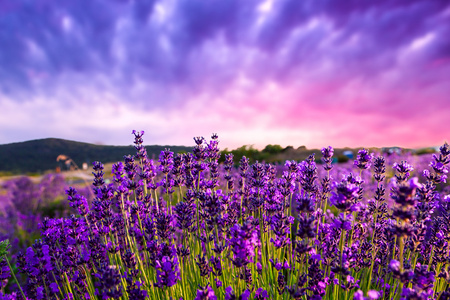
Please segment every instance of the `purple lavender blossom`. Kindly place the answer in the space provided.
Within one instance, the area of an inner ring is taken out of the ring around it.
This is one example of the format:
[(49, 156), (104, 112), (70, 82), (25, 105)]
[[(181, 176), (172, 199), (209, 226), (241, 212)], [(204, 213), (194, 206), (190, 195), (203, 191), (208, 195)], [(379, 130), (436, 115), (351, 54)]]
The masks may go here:
[(324, 170), (329, 171), (332, 169), (332, 157), (334, 153), (334, 149), (330, 146), (322, 148), (321, 152), (322, 154), (322, 160), (324, 163)]
[(357, 210), (357, 205), (354, 204), (358, 196), (358, 192), (359, 188), (357, 185), (343, 181), (344, 182), (336, 183), (332, 187), (336, 190), (332, 192), (330, 199), (330, 203), (340, 210), (344, 212), (351, 212)]
[(367, 293), (367, 297), (364, 297), (364, 295), (363, 291), (359, 290), (354, 294), (354, 300), (375, 300), (380, 298), (380, 293), (377, 291), (373, 290), (369, 290)]
[(379, 156), (375, 158), (373, 163), (374, 165), (374, 179), (378, 182), (379, 182), (383, 181), (385, 177), (384, 174), (386, 171), (385, 163), (385, 159), (383, 156)]
[(314, 238), (316, 234), (316, 225), (317, 221), (315, 216), (308, 216), (307, 214), (303, 213), (298, 216), (297, 221), (298, 219), (298, 229), (296, 233), (297, 236), (303, 239), (308, 238)]
[(197, 254), (197, 258), (195, 262), (199, 268), (200, 276), (204, 277), (208, 277), (212, 270), (213, 269), (209, 266), (208, 261), (206, 257), (199, 254), (198, 256)]
[(195, 299), (193, 300), (217, 300), (217, 298), (215, 294), (213, 289), (208, 285), (204, 287), (199, 286), (199, 289), (197, 289), (197, 293)]
[(438, 174), (438, 178), (440, 179), (436, 180), (438, 183), (443, 182), (441, 183), (446, 183), (447, 176), (448, 172), (448, 168), (442, 162), (436, 161), (434, 161), (430, 163), (430, 165), (435, 173), (436, 174)]
[(6, 261), (2, 256), (0, 259), (0, 290), (3, 286), (2, 283), (6, 280), (11, 277), (11, 274), (10, 269)]
[(358, 151), (358, 154), (356, 160), (354, 161), (354, 165), (358, 168), (362, 170), (365, 170), (370, 168), (372, 159), (373, 159), (373, 154), (370, 154), (368, 150), (364, 149), (362, 149)]
[(256, 291), (255, 295), (255, 299), (260, 300), (262, 300), (266, 298), (269, 298), (268, 292), (262, 288), (258, 288)]
[(205, 149), (204, 145), (205, 141), (204, 137), (195, 137), (194, 140), (195, 144), (196, 144), (193, 150), (193, 153), (196, 159), (196, 160), (201, 161), (205, 160), (207, 157), (206, 149)]
[(295, 194), (294, 196), (294, 200), (296, 204), (296, 208), (299, 213), (301, 212), (310, 213), (314, 212), (315, 208), (315, 197), (316, 196), (312, 195), (311, 196), (304, 192), (299, 193), (301, 194)]
[(344, 217), (344, 213), (340, 213), (336, 218), (335, 217), (331, 226), (334, 228), (342, 230), (351, 230), (352, 226), (352, 223), (353, 219), (352, 215), (348, 215)]
[(233, 154), (231, 153), (225, 155), (224, 170), (226, 171), (226, 175), (225, 173), (224, 177), (227, 182), (227, 187), (231, 192), (234, 188), (234, 184), (233, 177), (230, 173), (233, 167)]
[(222, 262), (220, 257), (217, 257), (211, 256), (209, 263), (213, 266), (213, 274), (216, 276), (222, 276)]
[(414, 168), (409, 164), (405, 161), (401, 161), (401, 163), (400, 164), (396, 163), (393, 164), (393, 170), (394, 168), (397, 172), (395, 175), (397, 182), (401, 182), (405, 181), (409, 178), (410, 174), (410, 172), (414, 170)]
[(69, 200), (69, 205), (77, 210), (80, 215), (85, 216), (89, 211), (89, 207), (86, 198), (78, 193), (76, 189), (75, 189), (71, 187), (66, 191), (67, 197), (68, 202)]
[(247, 222), (242, 226), (235, 224), (231, 229), (231, 236), (230, 243), (234, 256), (232, 260), (234, 265), (239, 268), (247, 265), (252, 261), (255, 254), (254, 249), (258, 244), (260, 242), (258, 238), (256, 230), (254, 230), (254, 226), (249, 222)]
[(147, 154), (145, 147), (143, 145), (143, 141), (142, 136), (144, 135), (144, 131), (137, 132), (136, 130), (133, 130), (132, 133), (135, 137), (134, 144), (136, 145), (134, 146), (137, 152), (136, 158), (137, 157), (139, 159), (143, 159)]
[(248, 289), (243, 292), (240, 296), (236, 296), (231, 286), (228, 286), (225, 290), (225, 300), (248, 300), (251, 294), (249, 290)]
[(94, 175), (94, 180), (93, 185), (96, 187), (102, 186), (105, 182), (103, 178), (104, 174), (103, 169), (104, 171), (104, 167), (103, 164), (97, 161), (93, 162), (93, 168), (94, 172), (91, 173)]
[(117, 268), (110, 266), (104, 265), (99, 267), (97, 271), (94, 275), (98, 280), (95, 285), (96, 285), (96, 294), (103, 298), (107, 298), (111, 297), (114, 298), (118, 298), (122, 296), (122, 289), (120, 285), (120, 274)]
[(403, 207), (413, 207), (415, 204), (415, 199), (416, 201), (415, 195), (416, 189), (417, 189), (423, 186), (418, 182), (418, 178), (415, 177), (404, 183), (394, 183), (392, 188), (391, 197), (395, 202), (397, 204)]
[(157, 281), (154, 285), (160, 288), (169, 287), (175, 285), (180, 278), (179, 266), (176, 254), (173, 258), (169, 258), (168, 256), (164, 256), (161, 262), (157, 261), (156, 264), (156, 273), (157, 271), (156, 277)]
[(122, 162), (119, 162), (114, 164), (113, 163), (112, 168), (113, 180), (119, 184), (125, 180), (124, 175), (124, 167)]
[(189, 230), (193, 224), (195, 212), (192, 205), (186, 202), (180, 202), (175, 205), (174, 209), (176, 221), (176, 225), (179, 229), (184, 230), (184, 229)]
[(282, 248), (291, 243), (289, 235), (290, 233), (290, 225), (294, 223), (294, 218), (287, 216), (281, 211), (274, 214), (270, 220), (270, 226), (275, 235), (275, 239), (273, 238), (270, 239), (270, 243), (271, 241), (277, 249)]
[(316, 179), (318, 178), (317, 171), (314, 154), (311, 154), (306, 160), (301, 162), (299, 165), (298, 181), (299, 181), (304, 191), (308, 193), (313, 193), (317, 192), (318, 188), (318, 187), (316, 183)]
[(206, 149), (207, 157), (213, 161), (217, 161), (220, 157), (219, 149), (218, 144), (219, 143), (218, 139), (218, 135), (214, 133), (213, 135), (212, 133), (211, 139)]
[(171, 171), (173, 167), (174, 161), (173, 154), (175, 154), (168, 149), (166, 149), (160, 152), (159, 158), (160, 168), (159, 168), (162, 173), (166, 175)]

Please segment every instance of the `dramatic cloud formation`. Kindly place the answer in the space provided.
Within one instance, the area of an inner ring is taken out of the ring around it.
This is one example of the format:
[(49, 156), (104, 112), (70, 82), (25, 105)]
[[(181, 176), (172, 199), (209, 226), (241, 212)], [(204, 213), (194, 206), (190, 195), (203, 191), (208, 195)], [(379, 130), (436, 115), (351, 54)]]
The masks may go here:
[(236, 147), (247, 143), (262, 147), (267, 143), (308, 147), (335, 146), (381, 146), (398, 145), (408, 147), (438, 145), (449, 138), (450, 98), (450, 5), (448, 1), (424, 0), (420, 1), (398, 0), (374, 1), (341, 0), (337, 1), (315, 0), (245, 0), (165, 0), (115, 0), (48, 0), (44, 1), (4, 0), (0, 3), (0, 144), (46, 137), (54, 137), (109, 144), (131, 144), (131, 129), (146, 130), (145, 143), (193, 145), (192, 137), (218, 132), (223, 147)]

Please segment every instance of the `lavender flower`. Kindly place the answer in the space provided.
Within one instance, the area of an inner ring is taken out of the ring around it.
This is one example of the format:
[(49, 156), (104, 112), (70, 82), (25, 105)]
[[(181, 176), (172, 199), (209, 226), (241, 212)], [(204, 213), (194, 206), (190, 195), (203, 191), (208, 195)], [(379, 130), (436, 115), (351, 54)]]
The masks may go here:
[(262, 288), (258, 288), (256, 291), (255, 295), (255, 299), (260, 300), (262, 300), (266, 298), (269, 298), (268, 292)]
[(356, 210), (358, 206), (354, 203), (358, 196), (358, 191), (359, 189), (357, 185), (343, 181), (342, 182), (333, 184), (333, 188), (337, 191), (332, 191), (332, 194), (330, 198), (330, 203), (340, 210), (344, 212), (351, 212)]
[(173, 216), (162, 211), (160, 211), (155, 215), (156, 221), (156, 227), (158, 235), (162, 240), (170, 240), (174, 231), (173, 222)]
[(314, 159), (314, 154), (312, 154), (304, 161), (300, 163), (299, 168), (299, 174), (298, 179), (304, 191), (308, 193), (313, 193), (317, 192), (318, 188), (315, 182), (318, 177), (317, 172), (317, 168)]
[(243, 292), (239, 297), (235, 295), (233, 290), (231, 286), (228, 286), (225, 290), (225, 300), (248, 300), (250, 297), (250, 292), (248, 289)]
[(402, 207), (413, 207), (415, 204), (415, 195), (416, 189), (422, 186), (418, 181), (419, 178), (415, 177), (411, 179), (406, 183), (402, 183), (394, 184), (391, 194), (391, 198), (395, 201), (396, 204)]
[(137, 132), (136, 130), (133, 130), (132, 133), (135, 137), (134, 144), (136, 145), (134, 146), (137, 152), (137, 153), (136, 157), (139, 159), (144, 159), (147, 155), (147, 153), (145, 147), (141, 144), (143, 144), (143, 141), (142, 136), (144, 135), (144, 131)]
[(161, 262), (157, 261), (155, 266), (156, 270), (156, 277), (157, 281), (154, 285), (160, 288), (169, 287), (175, 285), (180, 278), (179, 266), (177, 256), (170, 258), (168, 256), (164, 256)]
[(275, 235), (275, 239), (271, 238), (270, 240), (274, 245), (278, 249), (286, 246), (291, 243), (289, 236), (290, 232), (290, 225), (293, 224), (294, 218), (285, 216), (282, 211), (278, 212), (272, 216), (270, 224), (271, 228)]
[(235, 224), (231, 229), (231, 236), (230, 243), (234, 256), (232, 260), (233, 263), (237, 268), (248, 265), (252, 261), (255, 254), (254, 247), (258, 245), (259, 240), (256, 232), (253, 225), (249, 222), (247, 222), (242, 226)]
[(383, 156), (379, 156), (375, 158), (373, 163), (374, 165), (374, 179), (378, 182), (379, 182), (383, 181), (385, 177), (384, 174), (386, 171), (385, 163), (385, 159)]
[(98, 280), (96, 283), (96, 294), (106, 299), (110, 297), (113, 298), (120, 298), (122, 295), (122, 289), (120, 285), (120, 275), (119, 270), (112, 266), (104, 265), (99, 267), (97, 273), (93, 274)]
[(409, 177), (410, 176), (410, 172), (414, 170), (414, 168), (409, 164), (405, 161), (403, 161), (399, 164), (395, 163), (393, 165), (393, 170), (394, 168), (397, 172), (395, 175), (396, 178), (398, 183), (406, 181)]
[(206, 257), (199, 254), (197, 257), (196, 263), (199, 268), (200, 276), (204, 277), (208, 277), (212, 270), (212, 268), (208, 265), (208, 261)]
[(322, 161), (325, 163), (324, 168), (326, 171), (330, 171), (332, 168), (332, 157), (334, 153), (334, 149), (330, 146), (322, 148), (321, 152), (322, 154)]
[(367, 293), (367, 297), (364, 297), (364, 295), (363, 291), (359, 290), (354, 294), (354, 300), (375, 300), (380, 298), (380, 293), (374, 290), (369, 290)]
[(373, 155), (369, 153), (369, 151), (365, 149), (362, 149), (358, 151), (358, 154), (356, 160), (354, 161), (354, 165), (358, 168), (362, 170), (365, 170), (370, 168), (372, 159), (373, 159)]
[(231, 169), (232, 171), (233, 161), (233, 154), (231, 153), (225, 155), (224, 169), (226, 172), (226, 173), (224, 177), (226, 181), (227, 179), (227, 187), (231, 192), (234, 188), (234, 181), (231, 179), (233, 178), (230, 173)]
[(94, 176), (94, 180), (93, 185), (96, 187), (102, 186), (105, 182), (103, 178), (104, 174), (103, 170), (104, 168), (103, 164), (97, 161), (93, 162), (93, 168), (95, 172), (91, 172)]
[(160, 170), (164, 175), (166, 175), (171, 171), (173, 167), (174, 161), (173, 155), (174, 153), (167, 149), (166, 148), (163, 152), (162, 150), (159, 156)]
[(189, 230), (193, 224), (194, 216), (194, 212), (192, 204), (190, 204), (186, 202), (178, 202), (174, 208), (175, 215), (176, 221), (176, 225), (179, 229), (184, 230), (184, 229)]
[(137, 174), (137, 167), (135, 163), (134, 157), (130, 155), (125, 155), (124, 158), (125, 167), (124, 168), (126, 172), (128, 177), (130, 180), (134, 180), (134, 179)]
[(204, 287), (199, 286), (199, 288), (197, 291), (197, 292), (196, 296), (194, 300), (217, 300), (217, 298), (215, 294), (213, 289), (208, 285)]

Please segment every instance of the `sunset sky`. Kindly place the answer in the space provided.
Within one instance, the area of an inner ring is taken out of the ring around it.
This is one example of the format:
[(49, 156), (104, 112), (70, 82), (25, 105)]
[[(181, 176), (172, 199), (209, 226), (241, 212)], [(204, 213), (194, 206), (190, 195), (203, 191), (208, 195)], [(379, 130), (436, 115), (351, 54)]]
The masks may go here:
[(193, 137), (218, 133), (221, 147), (233, 149), (242, 145), (253, 145), (258, 148), (271, 144), (314, 147), (400, 146), (413, 147), (437, 146), (450, 139), (450, 2), (429, 0), (418, 1), (300, 0), (166, 0), (162, 1), (90, 0), (1, 0), (0, 8), (0, 144), (51, 137), (101, 144), (128, 145), (133, 142), (132, 129), (145, 130), (144, 144), (193, 145)]

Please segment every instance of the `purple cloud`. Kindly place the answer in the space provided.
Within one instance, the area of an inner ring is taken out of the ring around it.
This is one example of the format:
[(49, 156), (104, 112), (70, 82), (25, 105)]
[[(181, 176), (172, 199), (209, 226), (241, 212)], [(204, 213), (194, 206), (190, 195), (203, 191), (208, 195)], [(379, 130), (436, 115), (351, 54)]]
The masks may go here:
[[(165, 136), (186, 140), (206, 128), (230, 138), (229, 144), (237, 145), (245, 140), (236, 138), (233, 132), (254, 136), (249, 143), (261, 144), (272, 143), (274, 139), (283, 144), (308, 143), (320, 146), (343, 140), (350, 144), (361, 141), (378, 145), (398, 142), (409, 145), (404, 136), (413, 139), (407, 128), (420, 135), (417, 145), (441, 142), (446, 134), (435, 134), (439, 124), (449, 119), (441, 112), (449, 111), (450, 43), (450, 4), (446, 1), (352, 1), (240, 0), (220, 1), (181, 0), (163, 1), (152, 0), (130, 1), (84, 0), (74, 1), (41, 1), (37, 2), (4, 0), (0, 4), (0, 102), (6, 113), (2, 125), (13, 126), (20, 135), (5, 131), (0, 132), (0, 143), (49, 136), (57, 136), (98, 142), (97, 133), (104, 132), (104, 143), (128, 143), (115, 137), (114, 130), (129, 127), (126, 131), (145, 125), (158, 128), (152, 137), (155, 142), (183, 143)], [(360, 139), (368, 130), (387, 126), (382, 136)], [(78, 118), (86, 119), (86, 114), (95, 119), (84, 123)], [(60, 118), (65, 114), (71, 115), (72, 119)], [(109, 119), (116, 120), (113, 127)], [(248, 131), (239, 130), (243, 125)]]

